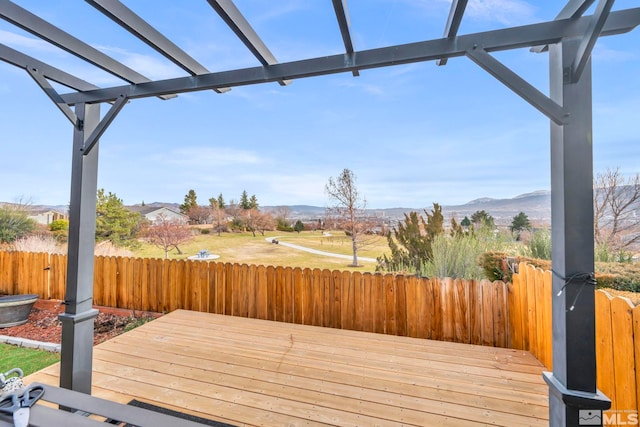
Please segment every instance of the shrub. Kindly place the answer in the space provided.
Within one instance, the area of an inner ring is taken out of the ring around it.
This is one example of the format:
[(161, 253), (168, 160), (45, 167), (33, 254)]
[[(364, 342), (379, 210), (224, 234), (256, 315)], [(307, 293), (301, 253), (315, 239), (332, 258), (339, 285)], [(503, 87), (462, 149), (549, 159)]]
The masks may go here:
[(446, 277), (468, 279), (479, 279), (483, 278), (483, 272), (477, 262), (478, 256), (485, 251), (487, 242), (478, 239), (470, 235), (462, 235), (451, 237), (442, 234), (434, 237), (431, 244), (432, 248), (432, 259), (426, 263), (423, 269), (427, 276), (432, 277)]
[(511, 256), (504, 252), (485, 252), (478, 257), (478, 262), (486, 278), (492, 281), (500, 280), (506, 282), (512, 281), (512, 275), (518, 272), (518, 263), (525, 262), (539, 268), (546, 270), (551, 270), (551, 262), (548, 260), (544, 260), (521, 256)]
[(38, 252), (62, 254), (66, 253), (66, 248), (62, 245), (51, 235), (31, 235), (19, 239), (13, 242), (12, 247), (14, 251), (29, 252)]
[(538, 230), (533, 233), (530, 240), (528, 245), (530, 256), (535, 259), (540, 259), (551, 260), (551, 233), (547, 230)]
[(210, 229), (206, 228), (202, 228), (201, 230), (200, 228), (200, 232), (202, 235), (206, 235), (210, 234)]
[(108, 241), (101, 241), (95, 245), (95, 249), (94, 254), (98, 256), (111, 256), (132, 257), (134, 256), (133, 252), (125, 248), (115, 246), (112, 242)]
[(60, 219), (61, 220), (56, 220), (52, 221), (49, 225), (49, 230), (53, 232), (60, 231), (68, 231), (69, 227), (69, 222), (68, 220)]
[(636, 264), (615, 262), (606, 263), (596, 262), (596, 277), (598, 288), (605, 287), (623, 291), (640, 292), (640, 265)]
[(6, 243), (10, 243), (34, 231), (36, 227), (36, 223), (33, 219), (29, 218), (26, 212), (21, 209), (8, 206), (0, 207), (0, 242)]

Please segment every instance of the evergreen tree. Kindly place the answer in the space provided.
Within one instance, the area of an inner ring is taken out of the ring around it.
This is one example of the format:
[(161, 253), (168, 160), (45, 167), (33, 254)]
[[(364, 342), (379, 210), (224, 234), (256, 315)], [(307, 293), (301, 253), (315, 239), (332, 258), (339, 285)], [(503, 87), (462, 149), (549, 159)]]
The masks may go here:
[(431, 244), (435, 236), (444, 233), (442, 210), (440, 204), (434, 203), (431, 213), (425, 211), (426, 219), (416, 212), (406, 213), (404, 223), (400, 222), (395, 230), (386, 237), (391, 251), (391, 257), (384, 256), (378, 259), (378, 269), (390, 271), (410, 271), (422, 275), (422, 269), (426, 262), (432, 258), (432, 249)]
[(470, 220), (466, 215), (463, 220), (462, 220), (460, 224), (463, 227), (467, 227), (465, 228), (471, 227), (472, 224)]
[(193, 208), (194, 208), (198, 207), (197, 198), (197, 196), (195, 190), (191, 189), (190, 189), (184, 198), (184, 203), (180, 205), (180, 212), (184, 214), (188, 214), (189, 211)]
[(250, 203), (248, 194), (246, 190), (243, 190), (242, 194), (241, 195), (239, 204), (241, 209), (246, 210), (247, 210), (251, 209), (251, 205)]
[(471, 217), (471, 222), (481, 227), (486, 227), (492, 230), (495, 228), (495, 222), (494, 218), (485, 211), (481, 210), (473, 213)]
[(122, 200), (110, 191), (107, 195), (103, 189), (99, 189), (97, 194), (96, 215), (96, 240), (109, 240), (115, 245), (129, 245), (135, 242), (135, 238), (142, 220), (140, 213), (133, 212), (124, 207)]
[(297, 220), (293, 227), (294, 231), (295, 231), (298, 233), (299, 233), (305, 229), (304, 225), (301, 220)]
[(220, 193), (217, 200), (217, 204), (218, 208), (223, 209), (227, 208), (226, 207), (224, 199), (222, 193)]
[(254, 195), (252, 195), (249, 200), (249, 203), (250, 209), (258, 209), (258, 204), (257, 197)]
[(520, 212), (519, 214), (514, 217), (512, 223), (509, 228), (510, 228), (511, 232), (516, 234), (516, 240), (518, 241), (520, 240), (522, 231), (531, 230), (531, 226), (530, 221), (528, 217), (524, 212)]

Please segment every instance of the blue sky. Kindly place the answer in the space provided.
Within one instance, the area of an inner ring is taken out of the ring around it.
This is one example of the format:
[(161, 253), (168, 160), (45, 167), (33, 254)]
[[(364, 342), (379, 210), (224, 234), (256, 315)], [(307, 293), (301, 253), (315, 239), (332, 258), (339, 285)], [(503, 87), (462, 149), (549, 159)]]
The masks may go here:
[[(451, 206), (482, 197), (506, 198), (533, 191), (549, 189), (549, 120), (466, 58), (454, 58), (443, 68), (430, 62), (362, 71), (359, 77), (343, 74), (297, 80), (285, 88), (276, 83), (236, 88), (222, 95), (209, 91), (186, 94), (165, 102), (155, 98), (130, 101), (100, 141), (99, 187), (117, 194), (127, 204), (158, 201), (181, 202), (188, 190), (194, 188), (202, 205), (221, 192), (227, 201), (238, 198), (243, 190), (256, 195), (261, 205), (329, 204), (324, 189), (327, 180), (347, 167), (355, 173), (360, 190), (371, 208), (431, 206), (432, 201)], [(30, 200), (35, 204), (65, 205), (69, 199), (72, 126), (24, 71), (0, 62), (0, 201)], [(631, 33), (599, 39), (593, 54), (594, 165), (596, 172), (617, 167), (626, 175), (640, 173), (640, 80), (640, 28)], [(344, 49), (329, 0), (236, 0), (237, 5), (280, 62), (339, 53)], [(259, 64), (204, 0), (185, 2), (140, 0), (124, 2), (213, 72), (252, 66)], [(81, 0), (56, 1), (24, 0), (16, 3), (153, 79), (183, 76), (183, 72)], [(441, 37), (450, 6), (450, 0), (348, 0), (355, 49), (360, 50)], [(460, 29), (461, 34), (553, 19), (565, 1), (471, 0)], [(0, 42), (103, 87), (123, 84), (119, 80), (0, 20)], [(547, 94), (548, 90), (548, 56), (523, 49), (495, 56)], [(638, 6), (638, 0), (617, 0), (614, 10)]]

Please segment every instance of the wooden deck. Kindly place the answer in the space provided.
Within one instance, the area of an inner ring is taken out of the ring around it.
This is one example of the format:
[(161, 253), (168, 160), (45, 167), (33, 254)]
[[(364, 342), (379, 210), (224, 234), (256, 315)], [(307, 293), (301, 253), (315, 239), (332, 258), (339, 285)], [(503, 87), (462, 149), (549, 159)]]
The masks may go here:
[[(94, 351), (93, 395), (124, 403), (135, 399), (239, 426), (419, 426), (442, 425), (460, 426), (487, 425), (513, 426), (526, 425), (548, 425), (548, 389), (541, 377), (542, 365), (528, 352), (299, 325), (178, 310), (97, 346)], [(54, 365), (27, 378), (27, 382), (37, 381), (57, 385), (60, 366)]]

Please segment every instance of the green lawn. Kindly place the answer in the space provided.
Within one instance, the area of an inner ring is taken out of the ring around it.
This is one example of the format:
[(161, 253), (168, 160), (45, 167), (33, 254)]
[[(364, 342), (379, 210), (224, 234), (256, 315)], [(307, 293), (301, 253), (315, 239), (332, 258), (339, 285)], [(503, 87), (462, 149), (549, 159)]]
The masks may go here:
[(60, 362), (60, 355), (56, 353), (19, 347), (12, 345), (4, 344), (0, 344), (0, 373), (4, 373), (14, 368), (21, 368), (25, 376), (29, 375), (55, 363)]
[[(334, 236), (323, 236), (321, 232), (304, 232), (300, 233), (274, 232), (266, 232), (264, 236), (258, 233), (254, 236), (250, 233), (230, 233), (199, 235), (192, 241), (180, 246), (183, 254), (179, 254), (174, 249), (170, 253), (170, 259), (183, 259), (196, 254), (201, 250), (206, 250), (221, 257), (216, 261), (224, 262), (329, 269), (352, 270), (367, 272), (375, 272), (375, 262), (361, 262), (362, 266), (357, 268), (348, 267), (349, 260), (333, 258), (314, 254), (270, 243), (264, 240), (268, 237), (276, 237), (281, 241), (293, 243), (327, 252), (351, 255), (351, 244), (349, 238), (340, 232), (333, 232)], [(388, 247), (385, 239), (377, 238), (373, 243), (362, 248), (359, 252), (359, 256), (374, 258), (388, 252)], [(143, 243), (141, 248), (135, 252), (136, 256), (159, 258), (165, 257), (162, 249)]]

